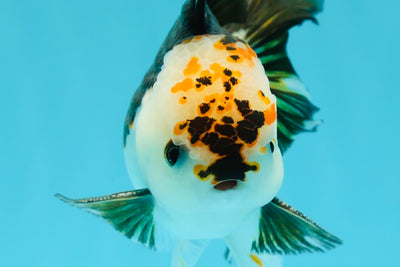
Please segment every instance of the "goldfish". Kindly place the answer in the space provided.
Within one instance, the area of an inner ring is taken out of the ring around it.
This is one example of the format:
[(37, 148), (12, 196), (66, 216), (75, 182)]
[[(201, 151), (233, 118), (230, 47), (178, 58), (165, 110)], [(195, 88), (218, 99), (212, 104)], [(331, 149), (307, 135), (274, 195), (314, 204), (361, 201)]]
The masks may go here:
[(284, 175), (282, 156), (299, 133), (315, 130), (320, 121), (312, 119), (318, 108), (311, 102), (307, 91), (291, 64), (286, 51), (289, 29), (307, 20), (316, 22), (315, 15), (322, 10), (323, 0), (188, 0), (183, 4), (182, 11), (162, 45), (154, 61), (134, 95), (126, 117), (123, 138), (123, 148), (128, 172), (136, 189), (104, 196), (72, 200), (59, 194), (55, 196), (68, 203), (86, 210), (104, 219), (125, 236), (151, 249), (173, 248), (171, 267), (194, 266), (211, 239), (224, 239), (228, 248), (225, 257), (234, 259), (239, 267), (266, 266), (274, 255), (291, 254), (329, 250), (341, 244), (341, 240), (277, 197)]

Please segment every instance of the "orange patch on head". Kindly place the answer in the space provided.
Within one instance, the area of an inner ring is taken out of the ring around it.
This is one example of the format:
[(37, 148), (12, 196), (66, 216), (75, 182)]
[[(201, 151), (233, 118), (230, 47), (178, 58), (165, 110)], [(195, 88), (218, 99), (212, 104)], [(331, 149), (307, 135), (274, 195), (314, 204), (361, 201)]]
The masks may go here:
[(247, 46), (247, 53), (248, 53), (253, 57), (257, 58), (257, 55), (255, 51), (249, 46)]
[(214, 176), (211, 174), (204, 178), (203, 178), (198, 175), (199, 173), (199, 172), (207, 170), (207, 166), (205, 166), (201, 164), (196, 164), (198, 165), (195, 165), (193, 169), (193, 173), (201, 180), (204, 181), (208, 180)]
[(251, 165), (249, 166), (256, 167), (256, 168), (257, 169), (253, 170), (256, 174), (260, 169), (260, 166), (258, 162), (252, 162), (247, 164)]
[(181, 43), (183, 44), (186, 44), (191, 42), (193, 39), (194, 38), (190, 38), (185, 40)]
[(228, 102), (225, 107), (225, 111), (229, 111), (232, 110), (233, 106), (232, 102)]
[(269, 125), (270, 125), (276, 120), (277, 116), (275, 105), (274, 102), (269, 108), (264, 111), (265, 123)]
[(178, 135), (182, 134), (185, 130), (188, 124), (189, 123), (185, 121), (183, 122), (177, 123), (175, 126), (173, 131), (174, 135)]
[(200, 58), (194, 57), (193, 56), (182, 73), (186, 76), (190, 75), (195, 74), (201, 69), (201, 65), (198, 63), (199, 59)]
[(239, 71), (233, 71), (233, 76), (236, 77), (241, 77), (242, 75), (243, 74)]
[(182, 81), (182, 82), (177, 83), (176, 85), (171, 88), (171, 92), (174, 93), (176, 93), (180, 91), (186, 92), (191, 89), (192, 89), (193, 85), (193, 80), (189, 78), (187, 78)]
[(260, 150), (261, 153), (266, 154), (268, 153), (268, 151), (267, 147), (261, 147)]
[(246, 59), (248, 60), (252, 60), (252, 56), (247, 52), (248, 51), (242, 48), (237, 48), (237, 53), (241, 55)]
[(259, 134), (257, 131), (257, 138), (251, 143), (246, 143), (246, 146), (249, 148), (254, 147), (257, 142), (258, 142)]
[(214, 43), (213, 47), (219, 50), (224, 50), (226, 49), (226, 45), (224, 45), (221, 41), (217, 41), (219, 42)]
[(251, 259), (260, 267), (264, 267), (264, 266), (261, 260), (258, 256), (254, 254), (250, 254)]
[(218, 80), (221, 76), (222, 78), (223, 72), (225, 68), (221, 66), (221, 65), (217, 63), (214, 63), (210, 65), (210, 69), (214, 72), (213, 77), (213, 81)]
[(271, 101), (268, 97), (267, 98), (261, 90), (259, 90), (258, 93), (259, 98), (266, 104), (268, 105), (272, 102)]
[(179, 101), (180, 104), (185, 104), (187, 102), (187, 98), (184, 96), (180, 98)]
[(212, 93), (214, 94), (206, 95), (204, 98), (204, 102), (211, 103), (215, 103), (215, 101), (219, 98), (220, 94), (216, 93)]

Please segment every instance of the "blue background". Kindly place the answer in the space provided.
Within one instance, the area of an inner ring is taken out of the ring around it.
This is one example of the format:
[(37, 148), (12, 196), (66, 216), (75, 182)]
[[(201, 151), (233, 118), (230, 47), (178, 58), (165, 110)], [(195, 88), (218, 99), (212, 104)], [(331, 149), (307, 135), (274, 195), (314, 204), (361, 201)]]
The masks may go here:
[[(52, 195), (57, 192), (76, 198), (107, 194), (132, 189), (124, 164), (122, 149), (122, 130), (124, 117), (132, 94), (150, 65), (160, 44), (179, 13), (183, 1), (148, 0), (144, 1), (39, 0), (31, 1), (0, 0), (0, 199), (1, 215), (0, 222), (1, 266), (116, 266), (169, 266), (169, 253), (155, 253), (131, 242), (96, 217), (62, 203)], [(290, 32), (288, 51), (296, 70), (311, 92), (313, 100), (321, 109), (316, 117), (325, 120), (316, 133), (301, 135), (285, 156), (285, 181), (279, 196), (343, 239), (344, 245), (328, 253), (284, 257), (284, 266), (400, 266), (398, 258), (400, 213), (399, 137), (399, 51), (400, 1), (331, 0), (326, 2), (324, 12), (318, 16), (320, 27), (308, 22)], [(231, 266), (223, 260), (224, 245), (221, 241), (213, 241), (197, 266)]]

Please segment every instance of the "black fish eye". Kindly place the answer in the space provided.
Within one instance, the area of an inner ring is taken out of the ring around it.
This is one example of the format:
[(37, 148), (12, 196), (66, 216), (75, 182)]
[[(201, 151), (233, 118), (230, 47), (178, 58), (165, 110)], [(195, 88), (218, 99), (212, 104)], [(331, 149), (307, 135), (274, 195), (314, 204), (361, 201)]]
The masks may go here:
[(171, 167), (175, 165), (179, 157), (180, 152), (180, 148), (173, 143), (172, 140), (170, 140), (165, 147), (164, 154), (165, 157), (167, 162)]
[(272, 154), (274, 152), (275, 148), (274, 142), (272, 140), (269, 144), (271, 152)]

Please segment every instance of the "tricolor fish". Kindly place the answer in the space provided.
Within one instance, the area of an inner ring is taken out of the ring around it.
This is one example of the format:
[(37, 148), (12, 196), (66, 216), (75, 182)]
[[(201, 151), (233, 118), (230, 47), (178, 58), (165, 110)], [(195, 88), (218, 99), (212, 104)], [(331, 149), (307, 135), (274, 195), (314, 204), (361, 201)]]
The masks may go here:
[(181, 14), (162, 45), (153, 64), (135, 93), (126, 117), (123, 140), (127, 168), (136, 190), (123, 192), (101, 197), (74, 200), (58, 195), (64, 201), (89, 211), (107, 220), (114, 228), (133, 240), (153, 249), (158, 249), (170, 242), (173, 246), (172, 267), (194, 266), (210, 239), (223, 238), (228, 246), (226, 258), (233, 256), (239, 267), (266, 266), (270, 254), (294, 254), (303, 252), (324, 251), (341, 244), (341, 240), (323, 229), (304, 215), (276, 197), (283, 180), (282, 154), (291, 144), (295, 135), (304, 131), (314, 131), (318, 122), (312, 118), (317, 109), (311, 102), (286, 53), (288, 30), (306, 20), (316, 21), (314, 15), (322, 9), (322, 0), (189, 0), (184, 3)]

